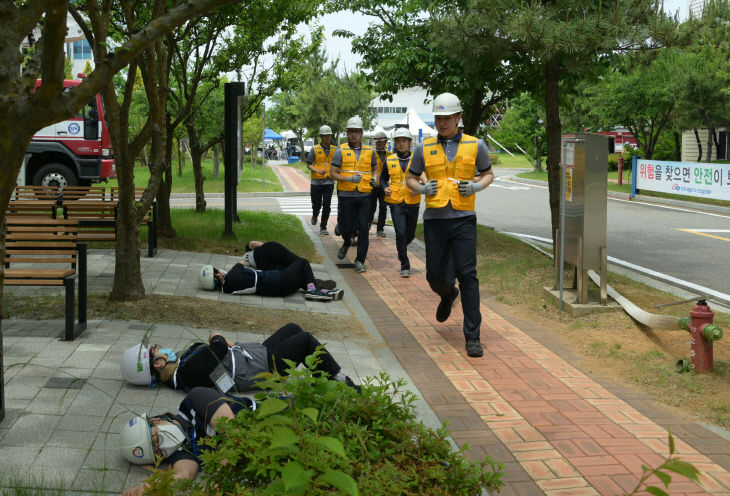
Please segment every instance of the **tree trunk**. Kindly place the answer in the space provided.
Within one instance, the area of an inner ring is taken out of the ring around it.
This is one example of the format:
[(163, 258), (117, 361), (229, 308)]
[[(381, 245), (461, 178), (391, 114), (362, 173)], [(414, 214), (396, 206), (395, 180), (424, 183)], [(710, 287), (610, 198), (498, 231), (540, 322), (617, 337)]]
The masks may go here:
[[(177, 173), (178, 177), (181, 177), (183, 172), (184, 162), (184, 157), (182, 148), (182, 144), (178, 139), (177, 141), (178, 144), (177, 149), (177, 160), (178, 166)], [(168, 129), (168, 133), (170, 131), (169, 127)]]
[(706, 162), (709, 163), (711, 162), (712, 151), (713, 143), (713, 139), (712, 135), (714, 131), (711, 127), (708, 127), (707, 151), (707, 157)]
[[(561, 127), (559, 111), (559, 94), (560, 68), (556, 57), (552, 57), (545, 62), (546, 118), (546, 131), (547, 149), (546, 166), (548, 174), (549, 200), (553, 238), (555, 237), (556, 230), (560, 228), (560, 214), (559, 210), (561, 191), (560, 165), (561, 149)], [(558, 245), (554, 238), (554, 248)]]
[(698, 153), (697, 162), (701, 162), (702, 160), (702, 156), (703, 152), (701, 142), (697, 128), (693, 128), (694, 134), (695, 136), (698, 149)]
[(206, 204), (203, 185), (204, 181), (202, 170), (202, 157), (204, 150), (201, 148), (197, 131), (193, 123), (188, 121), (185, 126), (188, 132), (189, 146), (190, 151), (195, 184), (196, 212), (205, 212), (206, 208)]
[(539, 143), (539, 138), (535, 136), (534, 140), (535, 152), (535, 157), (533, 169), (536, 172), (540, 172), (542, 171), (541, 164), (541, 159)]
[(170, 207), (170, 198), (173, 175), (171, 162), (172, 160), (172, 150), (174, 137), (169, 115), (166, 112), (165, 125), (167, 130), (165, 146), (165, 167), (163, 168), (161, 181), (157, 193), (157, 202), (158, 210), (157, 225), (158, 233), (159, 237), (172, 238), (176, 237), (176, 231), (172, 225)]
[(216, 145), (213, 150), (213, 176), (216, 178), (220, 177), (219, 176), (220, 157), (219, 156), (220, 151), (218, 145)]
[(470, 102), (466, 102), (465, 111), (462, 115), (462, 117), (464, 128), (464, 133), (471, 135), (474, 135), (478, 129), (480, 122), (482, 122), (484, 117), (484, 109), (483, 105), (484, 95), (484, 91), (476, 91), (471, 94)]
[(677, 161), (681, 161), (681, 139), (680, 134), (676, 131), (673, 132), (674, 137), (675, 153), (675, 160)]

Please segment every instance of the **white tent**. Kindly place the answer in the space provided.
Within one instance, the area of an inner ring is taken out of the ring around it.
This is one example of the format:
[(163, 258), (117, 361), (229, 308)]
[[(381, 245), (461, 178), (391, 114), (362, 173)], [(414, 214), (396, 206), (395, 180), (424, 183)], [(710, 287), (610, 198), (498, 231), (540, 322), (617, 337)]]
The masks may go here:
[(419, 131), (421, 129), (424, 138), (438, 135), (437, 132), (432, 128), (425, 124), (425, 123), (413, 108), (409, 108), (407, 112), (405, 121), (401, 122), (403, 124), (407, 124), (408, 128), (414, 139), (414, 141), (418, 139)]
[(379, 131), (385, 132), (388, 136), (392, 135), (392, 133), (388, 133), (383, 127), (378, 124), (372, 130), (368, 130), (364, 132), (363, 137), (366, 138), (374, 138), (375, 134)]

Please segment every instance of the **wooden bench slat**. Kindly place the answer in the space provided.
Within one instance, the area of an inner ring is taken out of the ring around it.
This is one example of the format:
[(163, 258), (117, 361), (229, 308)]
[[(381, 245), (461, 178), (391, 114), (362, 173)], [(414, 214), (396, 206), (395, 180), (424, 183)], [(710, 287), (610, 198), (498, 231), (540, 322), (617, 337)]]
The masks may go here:
[(63, 286), (64, 284), (63, 279), (52, 279), (48, 280), (40, 279), (9, 279), (4, 282), (5, 285), (14, 286)]
[(62, 278), (75, 274), (75, 269), (36, 268), (37, 269), (25, 268), (21, 268), (19, 269), (5, 269), (5, 278), (13, 279), (22, 278), (37, 278), (41, 279)]

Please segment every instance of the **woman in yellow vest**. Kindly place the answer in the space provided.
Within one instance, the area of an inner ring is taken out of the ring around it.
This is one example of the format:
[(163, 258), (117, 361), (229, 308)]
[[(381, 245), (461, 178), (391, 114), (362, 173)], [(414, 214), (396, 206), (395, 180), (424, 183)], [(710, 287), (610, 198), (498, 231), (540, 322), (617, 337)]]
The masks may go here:
[(363, 127), (362, 120), (358, 117), (354, 117), (348, 120), (346, 129), (348, 142), (341, 145), (336, 151), (332, 161), (330, 170), (332, 178), (337, 181), (338, 195), (339, 222), (344, 242), (338, 253), (338, 259), (344, 259), (351, 244), (353, 235), (359, 233), (357, 245), (357, 255), (354, 262), (354, 267), (357, 272), (366, 272), (365, 262), (369, 246), (368, 231), (368, 219), (372, 188), (371, 181), (377, 170), (377, 160), (371, 146), (362, 145)]
[(379, 176), (382, 172), (388, 157), (393, 155), (387, 148), (388, 138), (384, 131), (377, 131), (374, 136), (375, 144), (375, 152), (377, 163), (377, 172), (373, 179), (375, 184), (371, 193), (372, 199), (369, 214), (369, 224), (372, 225), (375, 215), (376, 208), (378, 211), (378, 217), (376, 227), (376, 236), (381, 237), (386, 237), (384, 229), (387, 217), (385, 196), (384, 191), (379, 180)]
[(310, 194), (313, 212), (311, 220), (312, 225), (316, 225), (321, 207), (322, 215), (320, 225), (320, 235), (328, 235), (327, 224), (330, 214), (331, 206), (331, 200), (334, 188), (334, 182), (330, 176), (330, 165), (335, 152), (335, 147), (331, 147), (332, 130), (330, 126), (324, 125), (319, 128), (320, 144), (316, 145), (310, 150), (305, 159), (308, 168), (311, 172)]
[[(425, 194), (427, 206), (423, 216), (426, 253), (427, 279), (431, 288), (441, 299), (436, 312), (437, 321), (443, 322), (450, 316), (452, 304), (460, 292), (455, 285), (455, 277), (459, 282), (463, 314), (463, 328), (468, 356), (479, 357), (483, 355), (480, 339), (481, 320), (479, 290), (476, 267), (476, 229), (475, 194), (490, 185), (494, 178), (487, 148), (483, 141), (459, 131), (458, 125), (461, 120), (462, 107), (458, 97), (450, 93), (442, 93), (433, 100), (433, 109), (438, 137), (425, 139), (423, 144), (416, 147), (409, 168), (407, 184), (411, 191)], [(428, 181), (425, 185), (420, 183), (419, 178), (425, 172)]]
[[(381, 185), (384, 187), (385, 201), (389, 204), (395, 232), (396, 246), (400, 263), (400, 276), (406, 278), (410, 277), (410, 262), (407, 255), (407, 246), (414, 240), (420, 206), (421, 195), (410, 190), (406, 185), (406, 180), (412, 156), (411, 147), (412, 136), (407, 128), (397, 128), (394, 133), (394, 138), (396, 154), (388, 157), (380, 176)], [(424, 183), (425, 183), (425, 175), (421, 175)]]

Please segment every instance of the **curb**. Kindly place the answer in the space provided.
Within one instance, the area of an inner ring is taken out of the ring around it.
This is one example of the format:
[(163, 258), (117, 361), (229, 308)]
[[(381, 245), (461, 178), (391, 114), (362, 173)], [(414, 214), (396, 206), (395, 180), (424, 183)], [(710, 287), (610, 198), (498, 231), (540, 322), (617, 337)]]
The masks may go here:
[[(717, 213), (730, 216), (730, 208), (714, 205), (704, 204), (693, 202), (641, 195), (640, 194), (633, 198), (627, 193), (608, 191), (608, 197), (610, 198), (647, 203), (675, 206), (693, 210)], [(547, 182), (532, 179), (520, 178), (516, 176), (503, 176), (504, 179), (512, 182), (536, 185), (541, 186), (547, 186)]]

